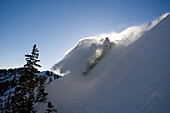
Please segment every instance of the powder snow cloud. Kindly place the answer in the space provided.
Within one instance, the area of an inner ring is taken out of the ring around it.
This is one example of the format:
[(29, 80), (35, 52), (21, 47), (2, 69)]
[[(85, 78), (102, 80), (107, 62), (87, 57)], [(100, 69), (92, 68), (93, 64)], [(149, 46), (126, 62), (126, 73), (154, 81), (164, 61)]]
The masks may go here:
[[(67, 73), (73, 72), (79, 70), (80, 72), (80, 73), (84, 71), (88, 61), (89, 63), (89, 59), (95, 59), (97, 56), (96, 52), (101, 46), (102, 45), (101, 40), (103, 40), (107, 37), (109, 37), (110, 41), (115, 43), (117, 45), (123, 46), (127, 46), (132, 43), (136, 40), (141, 37), (141, 35), (148, 31), (152, 28), (168, 15), (170, 14), (170, 13), (167, 13), (159, 17), (155, 20), (151, 22), (147, 25), (148, 24), (143, 24), (138, 26), (134, 26), (130, 27), (119, 33), (113, 32), (101, 34), (94, 36), (87, 37), (80, 40), (78, 42), (74, 47), (68, 50), (65, 54), (64, 58), (52, 67), (51, 69), (60, 73), (69, 74)], [(73, 66), (76, 65), (79, 64), (78, 67)]]

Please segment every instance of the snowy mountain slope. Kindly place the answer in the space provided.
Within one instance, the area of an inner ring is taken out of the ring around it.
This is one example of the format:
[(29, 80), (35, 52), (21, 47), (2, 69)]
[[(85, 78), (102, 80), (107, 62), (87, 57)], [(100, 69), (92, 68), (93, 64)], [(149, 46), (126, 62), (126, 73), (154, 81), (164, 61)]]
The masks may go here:
[[(168, 17), (144, 35), (138, 40), (126, 48), (123, 48), (122, 50), (114, 48), (112, 51), (113, 54), (104, 59), (96, 68), (97, 69), (90, 74), (95, 75), (100, 75), (100, 78), (97, 78), (100, 83), (98, 83), (97, 91), (93, 94), (94, 96), (87, 102), (81, 105), (83, 106), (79, 108), (78, 107), (77, 111), (86, 113), (90, 111), (94, 113), (154, 113), (169, 113), (170, 111), (169, 105), (170, 105), (170, 61), (170, 53), (169, 51), (170, 47), (169, 42), (170, 44), (170, 35), (169, 31), (170, 27), (170, 15)], [(113, 64), (109, 65), (112, 60)], [(106, 71), (101, 68), (105, 67)]]
[[(110, 50), (107, 54), (90, 72), (86, 77), (80, 73), (83, 71), (78, 69), (82, 69), (83, 62), (82, 64), (78, 62), (78, 64), (71, 65), (73, 68), (72, 72), (65, 76), (59, 79), (47, 86), (46, 91), (49, 93), (48, 98), (58, 110), (58, 112), (63, 113), (161, 113), (169, 113), (170, 111), (169, 104), (170, 106), (170, 58), (170, 44), (170, 31), (169, 33), (170, 25), (170, 16), (168, 16), (155, 26), (148, 31), (146, 30), (140, 38), (134, 42), (129, 45), (122, 46), (122, 44), (118, 44)], [(39, 106), (38, 111), (42, 113), (44, 106)], [(75, 67), (78, 67), (77, 71)]]

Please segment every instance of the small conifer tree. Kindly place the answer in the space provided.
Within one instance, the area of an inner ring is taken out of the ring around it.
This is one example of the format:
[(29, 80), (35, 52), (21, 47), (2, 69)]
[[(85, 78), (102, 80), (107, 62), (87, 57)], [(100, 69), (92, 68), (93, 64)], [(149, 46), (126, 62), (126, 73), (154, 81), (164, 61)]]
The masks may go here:
[(48, 109), (46, 110), (47, 112), (45, 113), (48, 113), (57, 112), (57, 108), (56, 110), (51, 103), (52, 102), (48, 102)]
[(24, 66), (24, 70), (20, 72), (21, 76), (16, 82), (17, 83), (13, 96), (11, 96), (11, 102), (10, 106), (5, 107), (6, 111), (9, 111), (21, 113), (25, 113), (36, 112), (33, 109), (35, 101), (35, 92), (34, 94), (35, 89), (37, 86), (37, 80), (38, 78), (36, 74), (37, 73), (39, 72), (37, 68), (35, 67), (42, 67), (37, 63), (41, 61), (38, 59), (39, 55), (39, 51), (36, 47), (36, 43), (33, 47), (32, 52), (31, 54), (27, 54), (25, 55), (27, 63)]

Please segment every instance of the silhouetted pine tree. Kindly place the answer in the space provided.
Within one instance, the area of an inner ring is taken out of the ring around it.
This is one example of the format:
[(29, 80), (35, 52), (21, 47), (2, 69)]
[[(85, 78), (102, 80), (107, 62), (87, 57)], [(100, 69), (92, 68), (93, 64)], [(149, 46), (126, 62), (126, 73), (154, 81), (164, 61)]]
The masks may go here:
[(39, 51), (36, 47), (36, 43), (33, 47), (32, 52), (31, 54), (27, 54), (25, 55), (27, 63), (24, 66), (24, 70), (20, 72), (21, 76), (17, 82), (16, 82), (17, 84), (14, 93), (11, 97), (11, 104), (6, 107), (5, 106), (6, 111), (16, 112), (21, 113), (25, 113), (36, 112), (33, 109), (35, 101), (35, 92), (34, 94), (35, 89), (37, 86), (37, 80), (38, 78), (36, 74), (37, 73), (39, 72), (37, 68), (36, 70), (36, 67), (42, 67), (38, 64), (37, 63), (41, 61), (39, 60), (38, 59), (39, 55)]
[(37, 91), (37, 98), (36, 102), (45, 102), (45, 101), (47, 98), (46, 97), (48, 94), (44, 92), (45, 84), (45, 80), (44, 76), (40, 76), (38, 82), (39, 80), (39, 85)]

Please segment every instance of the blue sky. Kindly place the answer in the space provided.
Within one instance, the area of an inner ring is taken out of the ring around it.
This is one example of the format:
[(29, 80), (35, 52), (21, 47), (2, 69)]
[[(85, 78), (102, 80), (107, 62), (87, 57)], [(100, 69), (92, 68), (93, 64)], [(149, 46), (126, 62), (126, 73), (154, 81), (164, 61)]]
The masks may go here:
[(85, 37), (92, 36), (103, 33), (116, 32), (120, 32), (126, 28), (133, 25), (137, 25), (148, 22), (156, 18), (160, 15), (170, 11), (170, 0), (0, 0), (0, 64), (0, 69), (7, 68), (21, 67), (26, 63), (24, 55), (30, 53), (34, 44), (38, 44), (37, 45), (40, 51), (40, 58), (42, 67), (41, 70), (49, 69), (53, 65), (63, 57), (66, 51), (74, 46), (78, 40)]

